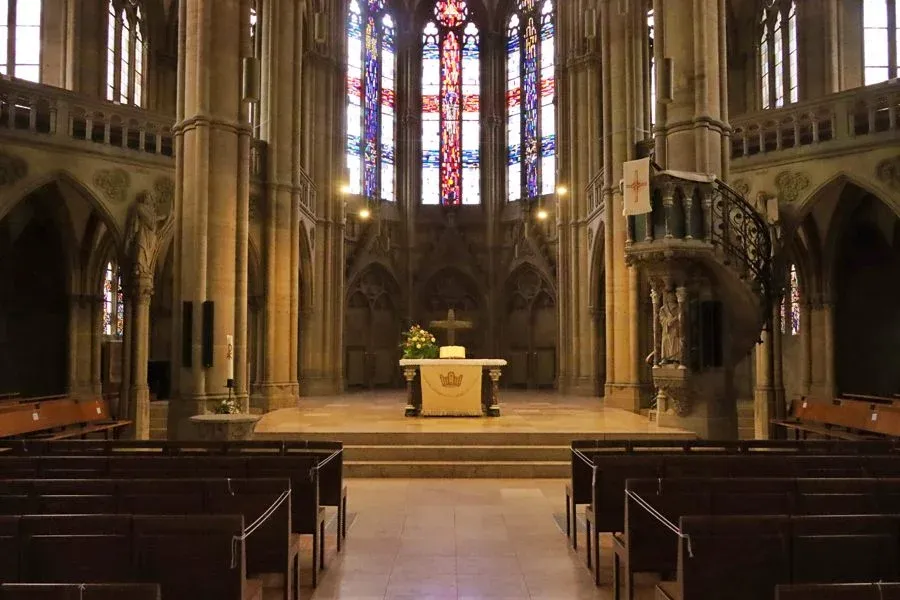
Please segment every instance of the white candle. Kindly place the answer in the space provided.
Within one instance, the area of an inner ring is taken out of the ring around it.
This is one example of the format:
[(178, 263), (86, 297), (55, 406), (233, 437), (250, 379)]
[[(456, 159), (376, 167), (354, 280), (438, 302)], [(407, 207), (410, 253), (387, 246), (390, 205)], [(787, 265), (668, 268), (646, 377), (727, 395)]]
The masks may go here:
[(227, 380), (234, 380), (234, 366), (233, 335), (226, 335), (226, 362)]

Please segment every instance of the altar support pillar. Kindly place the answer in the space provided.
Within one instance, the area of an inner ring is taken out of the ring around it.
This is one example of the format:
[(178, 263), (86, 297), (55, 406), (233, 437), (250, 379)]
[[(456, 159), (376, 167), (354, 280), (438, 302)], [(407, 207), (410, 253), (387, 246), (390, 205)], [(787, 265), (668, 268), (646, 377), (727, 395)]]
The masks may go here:
[[(234, 335), (236, 322), (237, 218), (239, 170), (247, 166), (239, 158), (239, 132), (250, 127), (242, 115), (240, 92), (242, 30), (249, 27), (249, 6), (242, 0), (185, 0), (179, 4), (179, 48), (177, 117), (175, 126), (176, 146), (175, 255), (173, 264), (176, 296), (191, 304), (192, 331), (181, 331), (182, 313), (177, 310), (177, 336), (173, 336), (173, 370), (181, 370), (176, 380), (178, 387), (169, 406), (169, 438), (177, 438), (191, 435), (190, 416), (210, 411), (216, 403), (228, 397), (226, 354), (226, 335)], [(181, 334), (190, 335), (190, 358), (182, 356)], [(210, 342), (210, 347), (204, 347), (204, 340)]]

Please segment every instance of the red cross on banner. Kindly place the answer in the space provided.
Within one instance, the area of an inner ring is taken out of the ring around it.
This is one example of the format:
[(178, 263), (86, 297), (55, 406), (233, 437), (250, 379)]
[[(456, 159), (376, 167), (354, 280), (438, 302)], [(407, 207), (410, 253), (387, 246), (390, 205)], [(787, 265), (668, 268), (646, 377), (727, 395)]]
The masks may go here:
[(652, 212), (650, 188), (650, 157), (637, 160), (625, 162), (623, 166), (624, 174), (624, 200), (623, 215), (627, 216)]

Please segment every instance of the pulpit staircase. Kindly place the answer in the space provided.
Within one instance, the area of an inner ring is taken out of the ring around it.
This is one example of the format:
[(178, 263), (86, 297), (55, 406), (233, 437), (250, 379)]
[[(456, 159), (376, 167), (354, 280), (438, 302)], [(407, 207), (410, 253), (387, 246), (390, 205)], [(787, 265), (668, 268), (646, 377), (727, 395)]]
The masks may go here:
[(652, 213), (628, 217), (628, 236), (626, 244), (626, 262), (645, 267), (658, 274), (679, 273), (706, 281), (722, 305), (723, 352), (723, 361), (734, 364), (746, 356), (759, 340), (760, 332), (768, 320), (774, 298), (771, 236), (766, 220), (741, 195), (718, 178), (690, 173), (661, 171), (651, 177)]

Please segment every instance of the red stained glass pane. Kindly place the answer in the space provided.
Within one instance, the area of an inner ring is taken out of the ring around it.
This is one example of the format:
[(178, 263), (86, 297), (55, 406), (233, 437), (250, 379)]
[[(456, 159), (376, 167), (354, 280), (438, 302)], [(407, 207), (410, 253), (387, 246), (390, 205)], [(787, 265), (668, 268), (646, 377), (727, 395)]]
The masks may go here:
[(456, 205), (461, 203), (461, 126), (460, 122), (461, 86), (461, 50), (459, 39), (455, 33), (449, 32), (443, 41), (441, 57), (441, 120), (442, 124), (441, 137), (442, 144), (441, 177), (441, 193), (442, 203), (446, 205)]
[(352, 96), (357, 98), (361, 98), (361, 83), (359, 78), (357, 77), (348, 76), (348, 93)]
[(480, 95), (471, 94), (464, 97), (463, 108), (464, 112), (475, 112), (479, 111), (480, 107)]
[(439, 102), (437, 96), (423, 96), (423, 106), (422, 108), (423, 112), (434, 113), (439, 111)]
[(553, 79), (541, 79), (541, 89), (540, 96), (544, 97), (555, 94), (555, 78)]
[(467, 6), (465, 0), (439, 0), (435, 6), (435, 14), (438, 21), (445, 27), (450, 28), (454, 28), (459, 26), (466, 20), (468, 12)]
[(395, 94), (394, 90), (390, 89), (382, 89), (382, 104), (393, 108), (395, 101)]
[(517, 88), (510, 90), (506, 91), (506, 102), (507, 108), (512, 108), (521, 104), (521, 88)]

